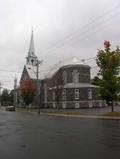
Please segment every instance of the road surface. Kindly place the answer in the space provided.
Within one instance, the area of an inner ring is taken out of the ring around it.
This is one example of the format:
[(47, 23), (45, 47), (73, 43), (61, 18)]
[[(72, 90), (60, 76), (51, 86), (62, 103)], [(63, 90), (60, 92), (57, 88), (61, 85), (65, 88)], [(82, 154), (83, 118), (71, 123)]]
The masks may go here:
[(111, 159), (115, 158), (116, 159), (120, 159), (120, 120), (109, 120), (97, 119), (79, 118), (65, 117), (49, 116), (26, 113), (16, 112), (9, 112), (0, 110), (0, 159)]

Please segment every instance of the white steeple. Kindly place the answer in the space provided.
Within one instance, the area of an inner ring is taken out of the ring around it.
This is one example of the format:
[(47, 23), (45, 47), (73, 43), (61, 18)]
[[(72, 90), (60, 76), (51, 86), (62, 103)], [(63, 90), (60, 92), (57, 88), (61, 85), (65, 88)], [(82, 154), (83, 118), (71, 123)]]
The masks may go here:
[(31, 56), (35, 56), (34, 43), (33, 34), (33, 30), (32, 28), (31, 37), (29, 49), (28, 55)]
[(35, 54), (34, 44), (33, 33), (33, 29), (32, 29), (30, 43), (29, 47), (28, 56), (26, 58), (26, 64), (29, 65), (36, 65), (37, 60), (37, 56)]

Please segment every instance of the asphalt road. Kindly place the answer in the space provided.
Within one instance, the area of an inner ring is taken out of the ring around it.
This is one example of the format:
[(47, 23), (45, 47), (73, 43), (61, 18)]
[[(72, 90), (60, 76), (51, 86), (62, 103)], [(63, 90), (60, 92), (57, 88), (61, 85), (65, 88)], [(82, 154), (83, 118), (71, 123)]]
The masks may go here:
[(111, 159), (115, 158), (116, 159), (120, 159), (120, 121), (116, 120), (109, 120), (80, 118), (62, 117), (50, 116), (46, 116), (34, 114), (15, 112), (0, 111), (0, 159)]

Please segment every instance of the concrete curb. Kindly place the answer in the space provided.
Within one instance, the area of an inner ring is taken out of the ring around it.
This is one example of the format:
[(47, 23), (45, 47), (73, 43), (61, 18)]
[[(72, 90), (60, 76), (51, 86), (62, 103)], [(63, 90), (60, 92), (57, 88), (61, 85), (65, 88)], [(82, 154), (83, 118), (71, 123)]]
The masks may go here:
[[(96, 119), (101, 119), (116, 120), (120, 120), (120, 117), (115, 117), (107, 116), (93, 115), (79, 115), (75, 114), (77, 115), (69, 114), (63, 114), (48, 112), (40, 112), (40, 115), (57, 116), (66, 117), (83, 118), (87, 118)], [(38, 114), (38, 112), (36, 111), (32, 111), (19, 109), (15, 111), (19, 112), (23, 112), (27, 113)]]
[(46, 115), (53, 116), (57, 116), (70, 117), (82, 118), (86, 118), (99, 119), (103, 119), (116, 120), (120, 120), (120, 117), (115, 117), (103, 116), (89, 115), (75, 115), (61, 114), (47, 113), (42, 113), (41, 111), (41, 114)]

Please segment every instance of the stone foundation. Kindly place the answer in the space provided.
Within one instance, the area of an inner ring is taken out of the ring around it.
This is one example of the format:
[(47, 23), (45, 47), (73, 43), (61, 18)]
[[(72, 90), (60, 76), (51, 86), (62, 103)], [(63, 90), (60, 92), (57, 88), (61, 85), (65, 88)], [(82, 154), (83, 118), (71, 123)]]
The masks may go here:
[[(69, 109), (73, 109), (76, 108), (74, 109), (85, 108), (99, 108), (107, 106), (106, 105), (105, 101), (101, 100), (96, 100), (92, 101), (71, 101), (59, 102), (59, 107), (64, 109), (68, 108)], [(57, 106), (56, 102), (49, 102), (45, 104), (47, 108), (56, 108)]]

